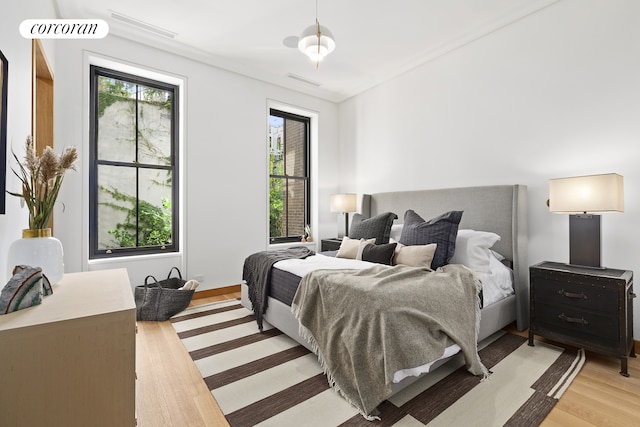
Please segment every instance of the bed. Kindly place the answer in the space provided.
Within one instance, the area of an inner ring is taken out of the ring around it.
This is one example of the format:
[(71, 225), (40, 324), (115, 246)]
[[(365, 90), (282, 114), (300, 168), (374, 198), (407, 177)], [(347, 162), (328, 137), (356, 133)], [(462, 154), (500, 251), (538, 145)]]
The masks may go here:
[[(482, 308), (478, 337), (479, 342), (515, 321), (518, 331), (528, 328), (529, 287), (528, 282), (527, 242), (527, 188), (521, 185), (503, 185), (496, 186), (473, 187), (366, 194), (362, 196), (360, 203), (360, 212), (362, 216), (370, 218), (385, 212), (397, 212), (398, 218), (393, 224), (402, 224), (404, 213), (408, 210), (413, 210), (425, 219), (436, 217), (444, 212), (457, 210), (464, 212), (459, 224), (459, 230), (478, 230), (494, 233), (500, 236), (500, 240), (493, 245), (492, 250), (504, 257), (503, 263), (511, 268), (513, 279), (513, 294)], [(313, 351), (313, 347), (300, 333), (300, 326), (289, 305), (282, 302), (284, 298), (268, 295), (268, 308), (264, 316), (264, 320)], [(296, 276), (290, 272), (279, 270), (277, 263), (272, 270), (272, 280), (296, 281)], [(416, 380), (416, 376), (409, 376), (392, 385), (394, 394)], [(247, 284), (242, 284), (242, 303), (247, 309), (252, 309)], [(429, 366), (429, 372), (444, 364), (448, 358), (444, 357)]]

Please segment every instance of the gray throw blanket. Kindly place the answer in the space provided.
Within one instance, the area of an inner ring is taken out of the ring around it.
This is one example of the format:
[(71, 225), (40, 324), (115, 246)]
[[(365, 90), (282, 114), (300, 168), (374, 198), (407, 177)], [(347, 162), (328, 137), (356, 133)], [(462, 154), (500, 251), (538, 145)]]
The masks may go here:
[(263, 330), (263, 316), (267, 309), (267, 298), (269, 293), (271, 272), (271, 268), (277, 261), (296, 258), (303, 259), (316, 253), (303, 246), (296, 246), (284, 249), (269, 251), (264, 251), (253, 254), (246, 258), (243, 267), (243, 279), (247, 284), (249, 291), (249, 297), (255, 314), (260, 332)]
[(469, 372), (487, 377), (488, 372), (481, 362), (477, 352), (477, 338), (480, 315), (478, 294), (482, 285), (471, 271), (460, 265), (448, 265), (434, 271), (424, 268), (401, 266), (388, 267), (376, 266), (363, 270), (318, 270), (303, 276), (292, 304), (292, 311), (300, 323), (300, 332), (312, 345), (332, 387), (340, 393), (368, 419), (375, 419), (376, 407), (391, 395), (391, 386), (395, 371), (420, 366), (440, 358), (446, 348), (454, 343), (461, 347)]

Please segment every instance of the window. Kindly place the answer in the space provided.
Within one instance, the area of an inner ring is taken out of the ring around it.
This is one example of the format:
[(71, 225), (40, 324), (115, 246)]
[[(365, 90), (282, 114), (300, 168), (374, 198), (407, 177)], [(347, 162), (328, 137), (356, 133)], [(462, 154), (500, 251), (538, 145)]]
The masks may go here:
[(173, 85), (92, 65), (90, 81), (90, 215), (90, 258), (96, 258), (168, 252), (178, 251), (178, 148), (177, 109), (178, 87)]
[(310, 119), (305, 117), (270, 108), (269, 127), (269, 160), (270, 180), (269, 184), (270, 216), (270, 243), (278, 243), (298, 241), (305, 232), (305, 227), (310, 221), (310, 160), (309, 156), (310, 148)]

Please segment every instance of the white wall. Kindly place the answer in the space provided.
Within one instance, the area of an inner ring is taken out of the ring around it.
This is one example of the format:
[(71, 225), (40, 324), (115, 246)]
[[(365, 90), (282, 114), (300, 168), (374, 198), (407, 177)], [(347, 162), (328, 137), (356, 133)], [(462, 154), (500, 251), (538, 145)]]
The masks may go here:
[[(56, 211), (55, 218), (56, 235), (64, 245), (66, 271), (127, 267), (132, 285), (141, 284), (148, 273), (163, 279), (173, 264), (182, 267), (183, 275), (189, 278), (199, 274), (205, 277), (199, 290), (235, 285), (241, 282), (243, 260), (250, 254), (267, 248), (268, 224), (267, 209), (267, 102), (271, 100), (316, 112), (319, 120), (318, 168), (317, 172), (318, 202), (313, 228), (321, 234), (335, 226), (334, 217), (328, 210), (329, 196), (337, 188), (336, 167), (332, 160), (337, 154), (337, 105), (232, 73), (111, 35), (101, 40), (59, 40), (56, 44), (57, 66), (55, 80), (55, 139), (57, 146), (76, 145), (82, 160), (78, 173), (67, 174), (60, 198), (66, 206), (65, 212)], [(184, 152), (186, 163), (184, 170), (185, 253), (166, 257), (138, 257), (134, 259), (87, 264), (86, 253), (87, 205), (88, 113), (87, 105), (88, 87), (86, 59), (88, 55), (111, 58), (132, 65), (183, 78), (187, 81), (184, 96)]]
[[(7, 171), (6, 176), (7, 190), (16, 192), (20, 192), (20, 182), (10, 170), (17, 167), (11, 153), (12, 147), (19, 159), (24, 157), (24, 144), (27, 137), (31, 132), (31, 58), (32, 53), (31, 40), (25, 39), (19, 34), (18, 27), (22, 20), (36, 17), (43, 18), (55, 16), (51, 0), (34, 0), (27, 2), (17, 2), (10, 7), (6, 4), (0, 15), (0, 49), (9, 62), (8, 84), (7, 127)], [(0, 216), (0, 288), (4, 287), (5, 281), (10, 273), (7, 268), (7, 252), (11, 243), (21, 237), (21, 230), (28, 228), (28, 213), (26, 209), (20, 209), (19, 199), (6, 194), (6, 213)], [(51, 65), (54, 69), (55, 53), (52, 43), (42, 43)]]
[[(603, 215), (602, 244), (602, 264), (608, 267), (632, 270), (640, 274), (640, 67), (640, 2), (633, 0), (564, 0), (539, 12), (342, 103), (339, 110), (341, 153), (341, 190), (369, 192), (515, 183), (528, 185), (529, 194), (529, 263), (533, 264), (545, 260), (568, 262), (568, 216), (549, 213), (546, 206), (548, 178), (615, 172), (625, 178), (625, 213)], [(640, 301), (635, 301), (635, 336), (640, 338)]]

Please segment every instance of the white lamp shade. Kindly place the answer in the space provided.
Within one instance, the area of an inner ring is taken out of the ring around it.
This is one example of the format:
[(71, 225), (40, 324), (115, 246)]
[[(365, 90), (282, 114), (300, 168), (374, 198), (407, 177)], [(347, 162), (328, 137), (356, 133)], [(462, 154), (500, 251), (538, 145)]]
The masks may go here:
[[(321, 61), (323, 58), (334, 50), (336, 46), (333, 36), (327, 28), (317, 23), (306, 28), (299, 37), (298, 46), (299, 50), (309, 57), (312, 61), (317, 62)], [(321, 35), (318, 37), (318, 32)]]
[(330, 212), (355, 212), (357, 209), (357, 203), (356, 194), (350, 193), (345, 194), (336, 194), (331, 196), (330, 203)]
[(619, 212), (624, 212), (624, 200), (623, 179), (621, 175), (612, 173), (597, 175), (553, 179), (549, 180), (549, 208), (551, 212), (575, 214), (582, 213)]

